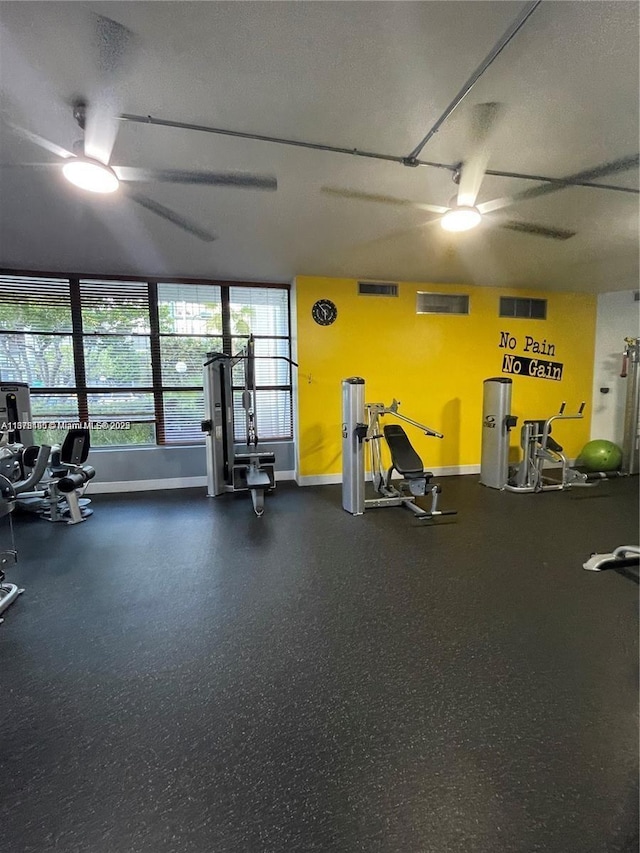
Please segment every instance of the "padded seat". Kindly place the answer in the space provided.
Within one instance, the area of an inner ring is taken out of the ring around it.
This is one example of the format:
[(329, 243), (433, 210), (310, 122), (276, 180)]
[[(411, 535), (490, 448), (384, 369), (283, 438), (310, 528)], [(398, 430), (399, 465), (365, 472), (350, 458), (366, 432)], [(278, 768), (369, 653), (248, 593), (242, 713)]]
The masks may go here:
[[(550, 435), (551, 429), (548, 434), (546, 445), (551, 451), (558, 453), (563, 453), (563, 447), (556, 442)], [(539, 435), (542, 435), (546, 421), (545, 420), (529, 419), (522, 422), (526, 424), (534, 424)]]
[(422, 461), (410, 442), (402, 426), (398, 424), (391, 424), (383, 426), (383, 433), (391, 454), (393, 468), (407, 480), (424, 478), (427, 482), (434, 474), (423, 469)]

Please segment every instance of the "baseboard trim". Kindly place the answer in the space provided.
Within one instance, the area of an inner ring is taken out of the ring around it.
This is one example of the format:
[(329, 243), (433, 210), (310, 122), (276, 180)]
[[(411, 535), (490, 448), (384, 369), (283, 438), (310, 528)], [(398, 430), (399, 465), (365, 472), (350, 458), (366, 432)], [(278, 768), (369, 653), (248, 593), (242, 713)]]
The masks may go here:
[[(119, 493), (190, 488), (206, 487), (207, 478), (204, 476), (183, 477), (142, 480), (106, 482), (95, 480), (91, 482), (89, 491), (94, 494)], [(276, 482), (295, 480), (295, 471), (276, 471)]]
[(340, 484), (342, 480), (341, 474), (312, 475), (298, 475), (296, 481), (299, 486), (308, 486), (325, 485)]
[[(91, 481), (90, 491), (95, 494), (160, 490), (189, 488), (206, 487), (206, 476), (199, 476), (111, 482)], [(296, 471), (276, 471), (276, 482), (294, 481), (300, 486), (334, 485), (342, 482), (342, 473), (337, 473), (318, 475), (296, 475)], [(458, 476), (480, 474), (480, 464), (470, 465), (444, 466), (431, 468), (435, 477)], [(393, 479), (401, 479), (400, 475), (394, 472)], [(574, 465), (576, 460), (569, 460), (569, 465)], [(370, 480), (370, 473), (365, 479)]]
[[(332, 473), (334, 474), (314, 475), (300, 475), (295, 479), (299, 486), (308, 486), (338, 484), (342, 483), (342, 477), (341, 473)], [(467, 475), (480, 474), (480, 464), (474, 465), (466, 465), (435, 467), (428, 469), (432, 471), (435, 477)], [(394, 472), (392, 479), (401, 479), (400, 475)], [(367, 474), (365, 479), (370, 480), (371, 476)]]
[(201, 487), (206, 487), (206, 476), (196, 476), (192, 477), (183, 477), (125, 481), (105, 482), (97, 480), (91, 481), (89, 492), (93, 494), (147, 491)]

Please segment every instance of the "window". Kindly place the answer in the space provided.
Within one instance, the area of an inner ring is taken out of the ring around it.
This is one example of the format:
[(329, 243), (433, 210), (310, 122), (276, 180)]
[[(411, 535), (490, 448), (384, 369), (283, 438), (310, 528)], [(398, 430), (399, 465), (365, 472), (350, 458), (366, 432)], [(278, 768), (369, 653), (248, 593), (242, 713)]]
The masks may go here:
[(417, 292), (416, 314), (450, 314), (469, 315), (469, 296), (462, 294), (444, 294), (425, 292)]
[[(251, 289), (231, 287), (229, 291), (229, 304), (232, 336), (232, 352), (238, 352), (246, 343), (249, 333), (253, 333), (255, 340), (255, 371), (256, 397), (255, 401), (257, 433), (262, 441), (283, 434), (292, 435), (291, 387), (291, 369), (289, 363), (283, 359), (290, 357), (288, 292), (271, 288)], [(241, 401), (244, 384), (244, 361), (235, 366), (233, 374), (235, 439), (239, 442), (246, 441), (245, 419)]]
[(394, 283), (368, 282), (359, 281), (358, 284), (358, 295), (370, 295), (392, 297), (398, 297), (398, 284)]
[[(53, 278), (0, 275), (0, 381), (21, 381), (30, 384), (33, 421), (129, 422), (130, 429), (93, 429), (92, 445), (124, 445), (175, 444), (203, 440), (200, 424), (204, 416), (202, 368), (207, 352), (220, 351), (230, 355), (239, 350), (252, 333), (256, 340), (256, 402), (260, 438), (265, 441), (292, 438), (291, 368), (288, 362), (273, 357), (290, 358), (289, 295), (288, 287), (236, 286), (202, 283), (123, 281), (86, 277)], [(239, 400), (244, 377), (241, 361), (234, 371), (234, 395), (237, 399), (237, 440), (244, 439), (244, 418)], [(59, 441), (65, 430), (36, 429), (36, 441)]]
[(208, 351), (223, 351), (223, 333), (221, 288), (217, 286), (158, 283), (157, 292), (159, 339), (159, 354), (165, 443), (171, 443), (200, 440), (202, 436), (200, 424), (204, 415), (203, 378), (203, 367)]
[(91, 437), (92, 446), (119, 443), (146, 444), (155, 442), (155, 415), (151, 361), (149, 296), (148, 285), (142, 282), (106, 281), (82, 278), (79, 282), (79, 297), (82, 332), (82, 362), (84, 370), (84, 388), (80, 388), (80, 411), (86, 411), (88, 420), (112, 424), (126, 420), (131, 426), (123, 436), (120, 430), (93, 430)]
[[(45, 418), (52, 421), (63, 420), (77, 420), (79, 415), (77, 396), (71, 392), (76, 386), (72, 333), (73, 329), (69, 280), (54, 278), (34, 278), (14, 276), (0, 276), (0, 378), (4, 381), (27, 382), (32, 390), (32, 415), (34, 419)], [(63, 430), (49, 430), (45, 433), (36, 429), (35, 440), (41, 442), (45, 440), (56, 441), (62, 437)]]
[(514, 297), (500, 297), (499, 317), (536, 319), (546, 319), (547, 300), (543, 299), (538, 299)]

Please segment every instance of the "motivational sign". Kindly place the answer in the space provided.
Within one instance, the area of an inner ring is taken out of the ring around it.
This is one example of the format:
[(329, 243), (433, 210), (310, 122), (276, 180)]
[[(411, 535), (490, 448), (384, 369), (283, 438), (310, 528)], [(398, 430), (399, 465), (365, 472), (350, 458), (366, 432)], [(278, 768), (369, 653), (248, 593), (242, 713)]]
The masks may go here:
[[(563, 374), (563, 364), (552, 360), (509, 353), (504, 353), (502, 367), (502, 373), (521, 375), (557, 381), (561, 381)], [(524, 341), (523, 352), (553, 357), (555, 356), (555, 345), (544, 340), (540, 341), (526, 334)], [(509, 332), (500, 331), (499, 349), (516, 350), (519, 346), (517, 338)]]

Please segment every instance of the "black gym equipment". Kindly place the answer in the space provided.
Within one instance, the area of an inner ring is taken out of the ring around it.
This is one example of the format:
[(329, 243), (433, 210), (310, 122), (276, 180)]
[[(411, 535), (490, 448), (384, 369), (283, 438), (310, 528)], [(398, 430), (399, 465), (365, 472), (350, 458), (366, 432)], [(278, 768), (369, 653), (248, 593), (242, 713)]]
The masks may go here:
[[(15, 496), (15, 508), (34, 512), (52, 522), (63, 521), (69, 524), (79, 524), (91, 515), (90, 500), (81, 496), (96, 473), (94, 468), (85, 464), (90, 450), (90, 433), (87, 427), (74, 427), (69, 429), (62, 445), (48, 446), (48, 455), (43, 468), (39, 469), (39, 476), (34, 481), (32, 474), (40, 457), (40, 447), (33, 444), (36, 423), (32, 422), (30, 390), (26, 383), (0, 383), (0, 475), (15, 485), (20, 484)], [(28, 489), (24, 485), (24, 481), (29, 483)]]
[[(5, 582), (5, 568), (17, 562), (17, 553), (13, 531), (12, 514), (15, 508), (17, 498), (20, 494), (28, 491), (40, 481), (46, 469), (51, 449), (48, 445), (42, 445), (38, 450), (29, 476), (22, 480), (13, 481), (4, 475), (0, 475), (0, 517), (8, 516), (11, 547), (0, 552), (0, 615), (17, 599), (17, 597), (25, 591), (16, 584)], [(0, 623), (4, 620), (0, 617)]]

